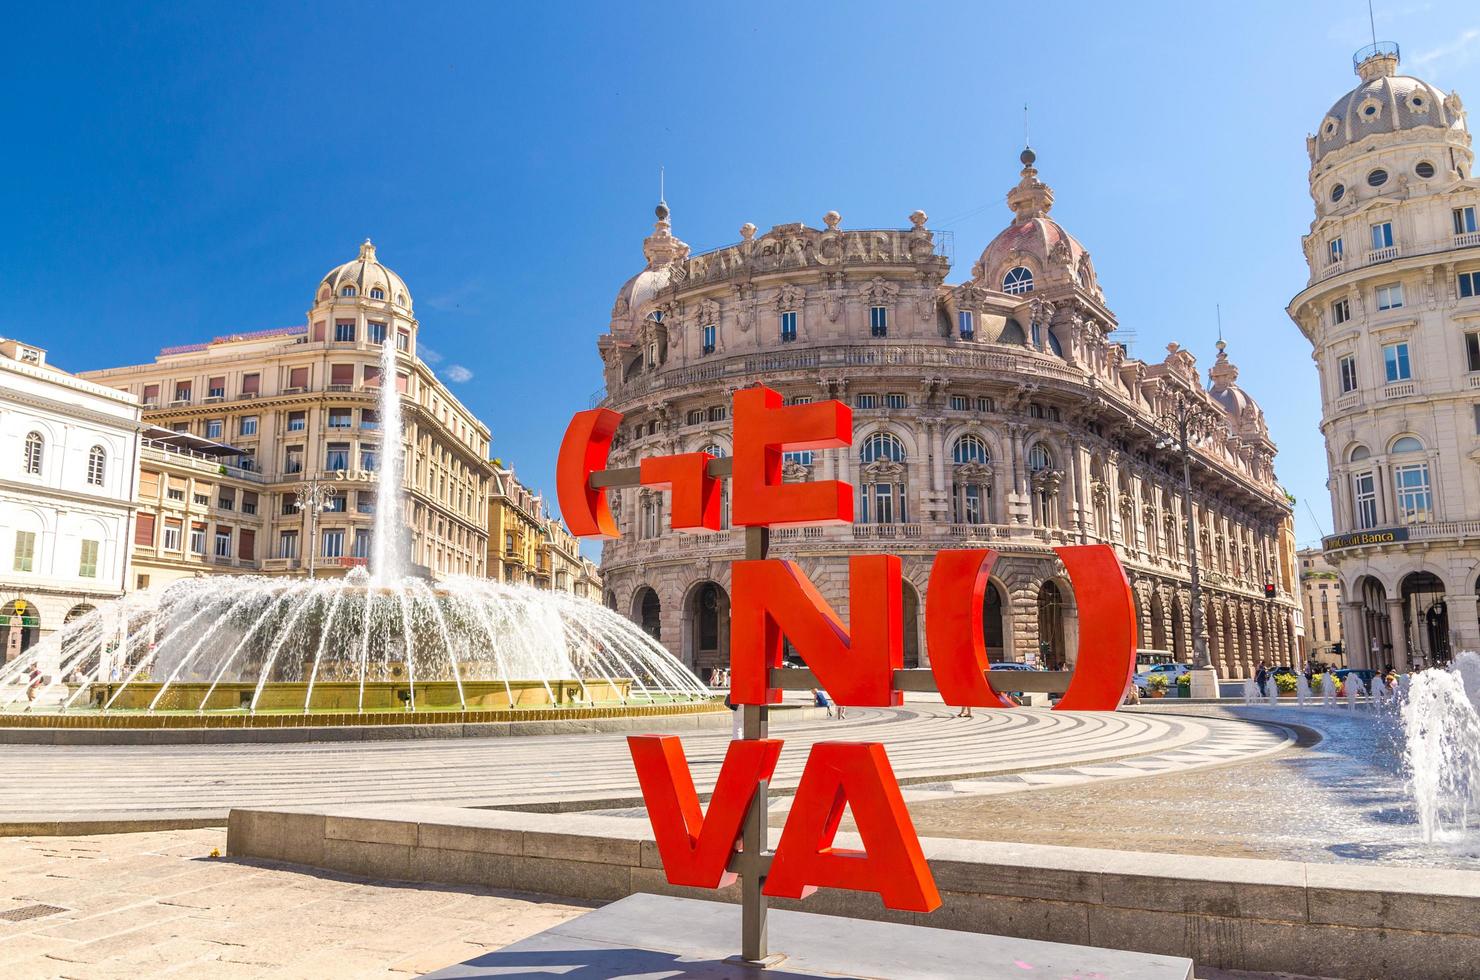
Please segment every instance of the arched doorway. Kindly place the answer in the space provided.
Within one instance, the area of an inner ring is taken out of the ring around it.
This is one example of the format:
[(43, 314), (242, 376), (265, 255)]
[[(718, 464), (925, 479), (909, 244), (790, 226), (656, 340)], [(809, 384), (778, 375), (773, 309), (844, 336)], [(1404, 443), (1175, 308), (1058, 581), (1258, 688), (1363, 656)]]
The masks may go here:
[(1408, 665), (1411, 670), (1448, 664), (1452, 658), (1450, 644), (1449, 623), (1444, 582), (1431, 572), (1414, 572), (1405, 577), (1399, 585), (1403, 608), (1405, 634), (1408, 639)]
[(1393, 649), (1391, 619), (1388, 609), (1386, 591), (1382, 583), (1372, 576), (1364, 576), (1357, 581), (1354, 591), (1360, 604), (1361, 636), (1348, 639), (1347, 644), (1360, 643), (1369, 668), (1383, 671), (1393, 662)]
[(701, 674), (710, 669), (729, 666), (730, 600), (725, 590), (714, 581), (702, 581), (690, 590), (684, 616), (687, 638), (685, 654), (695, 671)]
[(613, 611), (616, 611), (618, 607), (617, 597), (615, 592), (611, 590), (606, 590), (604, 598), (604, 602), (607, 607)]
[(633, 618), (647, 634), (656, 640), (661, 640), (661, 628), (660, 624), (661, 606), (657, 593), (651, 588), (645, 586), (638, 589), (633, 598)]
[(23, 599), (16, 599), (0, 607), (0, 663), (4, 663), (28, 649), (39, 639), (40, 623), (39, 612), (35, 604)]
[(1046, 581), (1040, 589), (1037, 602), (1038, 622), (1038, 663), (1041, 668), (1052, 670), (1065, 670), (1066, 658), (1063, 600), (1061, 591), (1053, 581)]
[(1187, 645), (1181, 601), (1175, 598), (1172, 603), (1171, 616), (1171, 641), (1174, 658), (1177, 662), (1183, 663), (1190, 662)]
[(903, 663), (905, 668), (915, 668), (920, 666), (919, 608), (919, 595), (910, 582), (902, 582), (903, 608)]
[(1169, 647), (1167, 639), (1165, 611), (1160, 592), (1154, 589), (1151, 591), (1150, 604), (1151, 648), (1160, 651), (1167, 651)]
[(1002, 592), (996, 583), (989, 581), (984, 597), (982, 613), (983, 617), (984, 639), (989, 661), (994, 662), (1011, 660), (1011, 652), (1007, 648), (1005, 641), (1007, 635), (1005, 605)]

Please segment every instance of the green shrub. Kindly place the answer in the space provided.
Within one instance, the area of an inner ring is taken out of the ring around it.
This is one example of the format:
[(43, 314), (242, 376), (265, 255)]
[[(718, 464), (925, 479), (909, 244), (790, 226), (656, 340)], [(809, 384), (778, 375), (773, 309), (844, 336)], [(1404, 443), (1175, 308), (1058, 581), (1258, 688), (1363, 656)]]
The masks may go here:
[(1295, 675), (1291, 674), (1282, 673), (1275, 675), (1275, 680), (1277, 688), (1280, 693), (1294, 693), (1297, 688), (1297, 680)]

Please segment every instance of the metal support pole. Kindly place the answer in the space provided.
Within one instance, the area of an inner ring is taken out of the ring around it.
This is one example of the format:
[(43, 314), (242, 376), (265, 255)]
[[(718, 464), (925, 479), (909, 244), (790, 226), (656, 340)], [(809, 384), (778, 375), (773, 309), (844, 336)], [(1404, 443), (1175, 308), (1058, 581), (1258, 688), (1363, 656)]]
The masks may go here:
[(1188, 415), (1184, 412), (1178, 417), (1180, 448), (1183, 466), (1183, 501), (1186, 518), (1186, 542), (1190, 568), (1191, 625), (1193, 633), (1193, 666), (1201, 668), (1212, 666), (1208, 650), (1208, 641), (1201, 592), (1201, 580), (1196, 547), (1196, 534), (1191, 492), (1190, 463), (1190, 448), (1188, 444)]
[[(758, 783), (743, 825), (742, 834), (743, 870), (741, 874), (742, 912), (742, 959), (752, 963), (760, 963), (768, 958), (767, 901), (762, 892), (765, 880), (763, 856), (768, 845), (768, 780), (762, 779)], [(768, 708), (764, 705), (742, 705), (738, 709), (741, 713), (744, 739), (765, 739), (768, 734)], [(769, 527), (747, 527), (745, 531), (745, 560), (762, 560), (769, 555)]]

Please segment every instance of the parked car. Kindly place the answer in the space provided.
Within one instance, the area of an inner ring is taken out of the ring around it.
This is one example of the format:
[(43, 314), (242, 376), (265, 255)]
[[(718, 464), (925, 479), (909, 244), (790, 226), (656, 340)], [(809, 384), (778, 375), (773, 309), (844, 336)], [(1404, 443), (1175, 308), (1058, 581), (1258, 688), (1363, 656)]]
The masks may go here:
[(1151, 678), (1158, 675), (1165, 677), (1169, 688), (1175, 688), (1178, 677), (1189, 672), (1190, 668), (1186, 664), (1166, 663), (1154, 665), (1149, 668), (1134, 675), (1133, 681), (1142, 695), (1148, 692)]
[(1350, 676), (1356, 675), (1363, 691), (1370, 689), (1371, 680), (1378, 674), (1375, 670), (1362, 668), (1343, 668), (1333, 671), (1335, 677), (1344, 685)]
[(1026, 664), (1015, 662), (991, 662), (987, 665), (989, 670), (1036, 670), (1037, 668)]

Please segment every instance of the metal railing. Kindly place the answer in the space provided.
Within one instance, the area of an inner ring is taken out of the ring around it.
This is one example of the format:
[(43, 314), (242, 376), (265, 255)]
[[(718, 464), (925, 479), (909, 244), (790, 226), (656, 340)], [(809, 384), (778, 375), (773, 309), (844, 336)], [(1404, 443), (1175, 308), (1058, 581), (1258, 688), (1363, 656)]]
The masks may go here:
[(1346, 258), (1327, 265), (1312, 273), (1308, 286), (1348, 271), (1405, 258), (1413, 258), (1461, 249), (1480, 247), (1480, 232), (1456, 234), (1442, 239), (1416, 243), (1410, 246), (1400, 244), (1367, 251), (1364, 255), (1364, 261), (1359, 264)]

